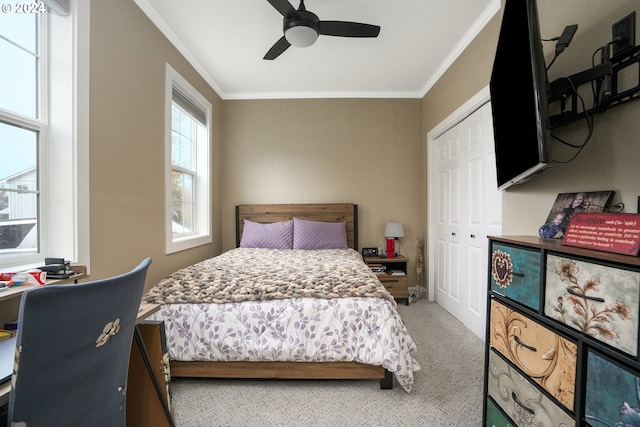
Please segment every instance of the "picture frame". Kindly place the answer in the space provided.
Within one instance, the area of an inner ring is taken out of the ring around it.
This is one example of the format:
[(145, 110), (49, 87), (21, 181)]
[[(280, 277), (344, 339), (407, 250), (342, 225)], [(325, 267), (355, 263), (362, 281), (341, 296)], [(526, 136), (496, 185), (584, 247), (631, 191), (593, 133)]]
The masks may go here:
[(605, 191), (585, 192), (563, 193), (558, 194), (545, 223), (540, 227), (539, 232), (540, 237), (547, 238), (554, 238), (559, 239), (563, 237), (569, 223), (574, 212), (601, 213), (607, 211), (613, 198), (615, 191), (610, 190)]

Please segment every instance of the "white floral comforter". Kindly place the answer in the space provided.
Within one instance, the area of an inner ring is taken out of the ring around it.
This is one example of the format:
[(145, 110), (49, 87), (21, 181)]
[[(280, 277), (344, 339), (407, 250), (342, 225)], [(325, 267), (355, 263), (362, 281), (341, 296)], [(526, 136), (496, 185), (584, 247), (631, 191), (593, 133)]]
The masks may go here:
[[(170, 360), (191, 361), (282, 361), (311, 362), (352, 361), (381, 366), (394, 374), (400, 385), (408, 392), (412, 390), (414, 372), (421, 368), (412, 355), (417, 349), (398, 313), (393, 299), (389, 298), (377, 279), (360, 259), (359, 263), (364, 267), (364, 281), (370, 283), (365, 287), (370, 290), (372, 277), (384, 291), (382, 296), (349, 296), (348, 292), (338, 292), (339, 297), (329, 297), (329, 293), (322, 291), (319, 296), (296, 296), (284, 297), (280, 291), (278, 298), (217, 303), (209, 301), (157, 301), (164, 305), (151, 319), (164, 321)], [(147, 297), (171, 299), (166, 287), (161, 291), (152, 291)], [(193, 289), (195, 273), (190, 270), (186, 288)], [(352, 274), (343, 275), (347, 282), (357, 282)], [(338, 266), (344, 261), (328, 262), (324, 260), (325, 265)], [(309, 273), (309, 257), (306, 262), (300, 264)], [(239, 294), (234, 280), (233, 295)], [(252, 270), (261, 263), (252, 263)], [(273, 264), (264, 268), (273, 270)], [(228, 268), (226, 276), (233, 273)], [(180, 280), (186, 276), (181, 272)], [(247, 274), (239, 270), (239, 275)], [(169, 288), (176, 285), (169, 283)]]
[(408, 392), (412, 390), (414, 372), (421, 368), (411, 355), (417, 349), (393, 305), (385, 299), (357, 297), (330, 299), (298, 298), (287, 300), (217, 304), (177, 304), (165, 305), (152, 317), (156, 320), (164, 320), (167, 337), (167, 345), (170, 359), (185, 361), (295, 361), (306, 362), (353, 361), (382, 366), (394, 374), (400, 385)]

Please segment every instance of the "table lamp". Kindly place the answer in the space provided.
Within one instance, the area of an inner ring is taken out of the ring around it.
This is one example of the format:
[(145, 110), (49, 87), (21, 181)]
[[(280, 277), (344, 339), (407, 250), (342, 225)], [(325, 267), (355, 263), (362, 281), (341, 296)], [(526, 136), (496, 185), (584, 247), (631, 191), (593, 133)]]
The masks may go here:
[(395, 240), (400, 237), (404, 237), (404, 226), (400, 223), (395, 222), (386, 223), (385, 232), (386, 242), (387, 258), (394, 258), (395, 254)]

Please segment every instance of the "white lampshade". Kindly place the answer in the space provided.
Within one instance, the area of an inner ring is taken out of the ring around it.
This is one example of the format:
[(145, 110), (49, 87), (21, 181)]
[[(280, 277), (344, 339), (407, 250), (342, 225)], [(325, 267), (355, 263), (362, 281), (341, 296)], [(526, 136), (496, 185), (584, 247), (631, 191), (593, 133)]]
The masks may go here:
[(393, 222), (389, 222), (391, 223), (386, 223), (385, 232), (384, 236), (386, 237), (395, 238), (404, 237), (404, 228), (402, 224), (401, 223)]
[(285, 37), (290, 44), (297, 47), (307, 47), (311, 45), (315, 42), (319, 35), (314, 29), (307, 26), (302, 25), (298, 25), (287, 29), (285, 33)]

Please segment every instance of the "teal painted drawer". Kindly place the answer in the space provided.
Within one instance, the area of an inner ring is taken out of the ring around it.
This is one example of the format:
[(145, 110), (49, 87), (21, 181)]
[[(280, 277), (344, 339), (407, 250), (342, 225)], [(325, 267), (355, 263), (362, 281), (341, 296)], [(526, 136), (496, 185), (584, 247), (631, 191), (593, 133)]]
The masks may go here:
[(539, 251), (505, 245), (493, 242), (492, 246), (491, 269), (491, 290), (531, 308), (538, 311), (540, 307), (541, 276), (541, 255)]
[(609, 426), (640, 426), (640, 410), (639, 406), (640, 392), (640, 380), (639, 373), (634, 373), (614, 363), (607, 358), (591, 350), (588, 352), (585, 409), (585, 417), (587, 424), (594, 427)]
[(503, 359), (492, 349), (489, 353), (487, 385), (488, 393), (491, 397), (516, 425), (521, 426), (552, 427), (566, 427), (575, 426), (574, 420), (565, 410), (544, 394), (526, 377)]
[(640, 272), (611, 267), (590, 262), (549, 254), (546, 263), (546, 285), (544, 314), (581, 332), (633, 356), (638, 356), (638, 309), (640, 305)]
[(487, 406), (485, 423), (485, 427), (513, 427), (516, 425), (508, 419), (509, 418), (504, 415), (493, 401), (493, 400), (487, 397)]

